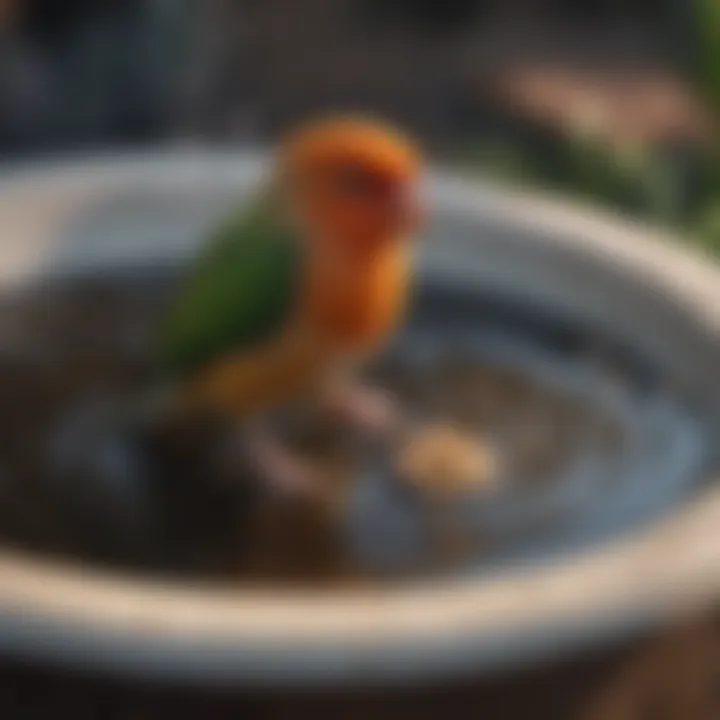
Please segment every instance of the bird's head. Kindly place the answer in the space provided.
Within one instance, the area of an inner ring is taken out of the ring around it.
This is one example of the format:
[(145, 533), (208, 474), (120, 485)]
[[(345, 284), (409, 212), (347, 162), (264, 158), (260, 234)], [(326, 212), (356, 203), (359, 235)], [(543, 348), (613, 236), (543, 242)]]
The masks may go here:
[(395, 129), (376, 121), (356, 118), (339, 118), (317, 122), (301, 129), (290, 137), (280, 158), (281, 170), (292, 215), (318, 240), (352, 252), (373, 252), (383, 245), (411, 236), (417, 229), (424, 210), (417, 192), (422, 169), (419, 152), (411, 142)]

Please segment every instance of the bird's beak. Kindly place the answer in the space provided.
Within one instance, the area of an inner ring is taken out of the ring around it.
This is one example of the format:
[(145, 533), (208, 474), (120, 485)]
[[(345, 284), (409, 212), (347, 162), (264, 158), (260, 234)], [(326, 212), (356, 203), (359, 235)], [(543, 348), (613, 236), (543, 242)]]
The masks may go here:
[(415, 231), (421, 228), (424, 223), (426, 218), (425, 205), (420, 186), (418, 183), (406, 183), (398, 188), (397, 192), (394, 196), (392, 205), (395, 216), (400, 227), (411, 231)]

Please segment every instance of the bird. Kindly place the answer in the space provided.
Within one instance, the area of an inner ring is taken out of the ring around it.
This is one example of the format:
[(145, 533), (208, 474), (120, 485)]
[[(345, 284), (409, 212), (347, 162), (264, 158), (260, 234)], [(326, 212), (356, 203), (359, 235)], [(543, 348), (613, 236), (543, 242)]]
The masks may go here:
[(164, 370), (181, 389), (179, 406), (215, 413), (239, 422), (254, 439), (254, 456), (267, 475), (288, 478), (303, 476), (297, 461), (263, 427), (262, 419), (292, 401), (314, 403), (352, 425), (382, 424), (393, 414), (386, 397), (359, 384), (356, 371), (379, 351), (401, 321), (408, 303), (412, 263), (411, 247), (423, 224), (426, 212), (420, 193), (424, 167), (418, 145), (395, 126), (375, 118), (341, 115), (314, 120), (295, 129), (280, 145), (268, 177), (252, 201), (232, 211), (204, 246), (168, 315), (163, 331), (160, 356)]

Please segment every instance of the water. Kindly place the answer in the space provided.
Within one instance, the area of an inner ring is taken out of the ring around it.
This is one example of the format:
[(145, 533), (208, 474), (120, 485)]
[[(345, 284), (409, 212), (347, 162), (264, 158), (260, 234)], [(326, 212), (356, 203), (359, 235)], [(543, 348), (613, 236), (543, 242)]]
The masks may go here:
[[(239, 481), (208, 468), (214, 449), (198, 436), (174, 441), (170, 454), (151, 462), (137, 442), (106, 423), (108, 403), (130, 391), (147, 366), (153, 334), (176, 279), (149, 271), (137, 274), (71, 280), (5, 300), (5, 321), (0, 331), (0, 424), (7, 440), (0, 461), (5, 480), (0, 498), (0, 530), (5, 540), (38, 550), (135, 568), (212, 578), (340, 581), (358, 574), (389, 578), (428, 573), (489, 570), (515, 563), (539, 561), (632, 531), (671, 510), (691, 495), (709, 458), (708, 443), (690, 398), (681, 398), (650, 360), (591, 331), (472, 290), (425, 286), (418, 295), (411, 318), (373, 374), (376, 382), (391, 388), (417, 422), (458, 419), (498, 449), (504, 468), (496, 483), (438, 509), (420, 495), (408, 492), (391, 472), (387, 456), (357, 451), (343, 470), (330, 472), (329, 495), (347, 484), (344, 496), (296, 511), (264, 506), (260, 515)], [(463, 532), (466, 546), (461, 554), (435, 562), (435, 527), (441, 514), (451, 532)]]

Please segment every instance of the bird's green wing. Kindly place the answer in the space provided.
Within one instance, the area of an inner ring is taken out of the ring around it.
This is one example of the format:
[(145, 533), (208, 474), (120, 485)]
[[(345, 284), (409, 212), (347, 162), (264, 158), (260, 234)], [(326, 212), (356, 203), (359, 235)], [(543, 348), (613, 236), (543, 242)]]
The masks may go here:
[(296, 297), (301, 271), (301, 246), (291, 232), (283, 227), (272, 201), (264, 198), (235, 213), (224, 224), (198, 260), (167, 321), (161, 351), (161, 363), (165, 370), (175, 374), (184, 374), (198, 369), (229, 351), (250, 347), (277, 332), (288, 316)]

